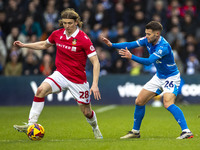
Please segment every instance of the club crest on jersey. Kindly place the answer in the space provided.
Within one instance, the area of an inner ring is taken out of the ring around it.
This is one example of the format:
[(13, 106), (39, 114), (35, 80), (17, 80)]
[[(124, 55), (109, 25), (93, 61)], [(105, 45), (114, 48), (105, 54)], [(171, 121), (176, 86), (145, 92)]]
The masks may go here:
[(72, 45), (76, 45), (77, 41), (77, 39), (73, 39), (72, 44)]
[(162, 50), (160, 48), (158, 51), (159, 54), (162, 54)]
[(93, 45), (91, 45), (90, 48), (91, 51), (94, 51), (95, 49)]

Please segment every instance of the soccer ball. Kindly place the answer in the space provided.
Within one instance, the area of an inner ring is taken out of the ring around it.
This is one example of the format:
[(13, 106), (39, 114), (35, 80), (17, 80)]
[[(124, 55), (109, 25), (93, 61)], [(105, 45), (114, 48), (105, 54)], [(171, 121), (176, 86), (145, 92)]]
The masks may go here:
[(43, 126), (39, 124), (35, 123), (35, 124), (29, 126), (27, 130), (27, 136), (28, 136), (30, 140), (37, 141), (41, 140), (44, 136), (45, 131), (44, 130)]

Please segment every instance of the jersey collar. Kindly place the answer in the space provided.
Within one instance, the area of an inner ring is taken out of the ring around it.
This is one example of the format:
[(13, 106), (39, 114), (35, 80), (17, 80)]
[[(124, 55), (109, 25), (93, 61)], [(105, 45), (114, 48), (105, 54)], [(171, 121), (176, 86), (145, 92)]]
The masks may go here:
[(77, 27), (76, 31), (70, 36), (68, 37), (66, 33), (66, 31), (65, 29), (63, 34), (65, 34), (67, 39), (67, 40), (72, 37), (75, 38), (79, 32), (79, 28)]
[(158, 41), (155, 45), (159, 44), (161, 40), (161, 35)]

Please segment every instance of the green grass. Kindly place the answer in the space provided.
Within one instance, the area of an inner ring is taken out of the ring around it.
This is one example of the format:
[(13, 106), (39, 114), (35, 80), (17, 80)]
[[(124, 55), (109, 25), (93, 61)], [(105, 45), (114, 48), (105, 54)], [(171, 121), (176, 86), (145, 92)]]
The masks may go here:
[[(176, 140), (176, 138), (181, 132), (180, 128), (171, 114), (163, 108), (153, 108), (150, 106), (146, 106), (146, 113), (141, 128), (141, 139), (136, 139), (120, 140), (119, 138), (127, 133), (128, 130), (131, 130), (133, 123), (134, 106), (118, 106), (114, 109), (100, 113), (95, 113), (97, 114), (99, 126), (104, 137), (103, 141), (94, 139), (91, 127), (88, 124), (80, 111), (78, 106), (45, 106), (38, 123), (42, 124), (45, 129), (45, 137), (40, 141), (31, 141), (24, 133), (20, 133), (13, 129), (13, 124), (20, 124), (23, 122), (27, 122), (30, 106), (16, 107), (0, 107), (0, 150), (25, 150), (38, 149), (49, 150), (53, 149), (58, 150), (115, 150), (138, 150), (136, 149), (145, 150), (184, 150), (188, 149), (195, 150), (200, 149), (200, 118), (197, 117), (200, 113), (200, 105), (192, 105), (188, 106), (179, 106), (183, 111), (189, 127), (194, 134), (194, 138), (187, 140)], [(93, 106), (93, 110), (97, 110), (106, 106)]]

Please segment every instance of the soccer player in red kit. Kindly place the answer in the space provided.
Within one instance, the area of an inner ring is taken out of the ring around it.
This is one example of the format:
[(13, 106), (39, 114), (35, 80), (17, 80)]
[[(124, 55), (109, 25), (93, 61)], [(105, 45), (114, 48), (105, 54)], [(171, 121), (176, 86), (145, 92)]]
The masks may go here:
[[(55, 31), (50, 35), (46, 41), (42, 41), (33, 43), (23, 43), (19, 41), (15, 41), (13, 44), (18, 47), (44, 50), (53, 45), (56, 45), (57, 49), (56, 54), (55, 64), (57, 69), (54, 73), (45, 79), (38, 88), (33, 100), (33, 101), (29, 116), (28, 124), (22, 125), (14, 125), (14, 128), (21, 132), (26, 132), (27, 128), (31, 125), (37, 122), (40, 115), (43, 109), (44, 105), (44, 97), (52, 93), (58, 93), (64, 90), (69, 90), (79, 105), (81, 110), (85, 116), (87, 121), (91, 125), (96, 139), (102, 139), (103, 137), (99, 129), (95, 112), (91, 109), (90, 96), (93, 92), (95, 100), (101, 99), (101, 97), (98, 86), (98, 82), (100, 69), (100, 66), (96, 51), (91, 41), (85, 33), (81, 29), (82, 23), (79, 15), (72, 9), (69, 8), (61, 12), (61, 19), (59, 20), (59, 24), (62, 28)], [(87, 57), (88, 57), (93, 65), (93, 82), (91, 87), (89, 90), (89, 83), (87, 82), (85, 69)]]

